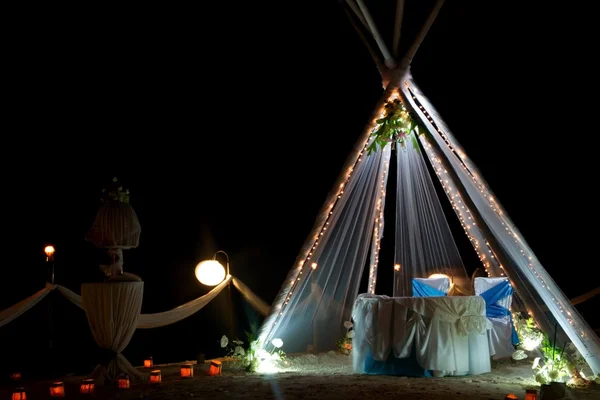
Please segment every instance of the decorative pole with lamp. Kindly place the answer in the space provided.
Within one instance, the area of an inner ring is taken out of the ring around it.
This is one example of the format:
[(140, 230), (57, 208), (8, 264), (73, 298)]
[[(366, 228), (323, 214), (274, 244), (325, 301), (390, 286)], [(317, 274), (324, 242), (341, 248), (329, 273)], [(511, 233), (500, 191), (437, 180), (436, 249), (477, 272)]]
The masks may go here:
[[(200, 283), (209, 286), (215, 286), (222, 282), (226, 277), (230, 275), (229, 256), (225, 251), (219, 250), (214, 253), (212, 260), (205, 260), (201, 262), (196, 266), (195, 273), (196, 277)], [(234, 337), (235, 330), (233, 324), (234, 326), (233, 310), (230, 311), (230, 337)], [(226, 259), (226, 266), (224, 269), (223, 265), (217, 260), (217, 254), (223, 254)], [(228, 289), (230, 304), (233, 305), (231, 291), (231, 280), (228, 284)]]
[[(48, 245), (44, 247), (44, 252), (46, 256), (46, 262), (49, 266), (48, 271), (50, 274), (50, 278), (51, 284), (55, 284), (55, 274), (54, 257), (55, 249), (53, 245)], [(52, 350), (53, 346), (53, 316), (52, 297), (50, 297), (48, 301), (48, 317), (49, 339), (49, 349)]]

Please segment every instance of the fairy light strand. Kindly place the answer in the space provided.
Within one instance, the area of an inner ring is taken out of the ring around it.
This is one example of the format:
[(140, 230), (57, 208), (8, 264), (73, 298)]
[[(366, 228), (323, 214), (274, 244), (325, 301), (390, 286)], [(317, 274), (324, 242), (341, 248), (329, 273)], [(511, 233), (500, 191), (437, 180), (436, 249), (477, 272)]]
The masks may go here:
[[(440, 136), (449, 150), (455, 155), (460, 162), (459, 165), (463, 169), (482, 195), (490, 208), (497, 216), (501, 224), (517, 246), (520, 253), (525, 260), (530, 273), (539, 281), (542, 287), (546, 291), (546, 295), (551, 297), (552, 302), (558, 309), (561, 314), (566, 314), (565, 320), (574, 328), (574, 332), (579, 336), (587, 350), (591, 351), (586, 344), (587, 336), (582, 326), (574, 319), (569, 311), (565, 311), (565, 304), (550, 293), (548, 284), (542, 275), (548, 275), (541, 265), (533, 253), (523, 241), (514, 225), (508, 218), (501, 205), (496, 201), (494, 196), (489, 188), (477, 174), (473, 172), (474, 167), (468, 158), (465, 152), (450, 140), (449, 135), (441, 129), (435, 119), (428, 112), (419, 100), (411, 90), (408, 82), (406, 82), (407, 90), (417, 105), (418, 109), (425, 117), (427, 121)], [(486, 240), (485, 243), (489, 251), (493, 256), (494, 251)], [(504, 269), (502, 265), (498, 264), (502, 271), (502, 276), (504, 276)], [(533, 312), (529, 309), (528, 312), (533, 319)], [(476, 249), (481, 260), (481, 254), (476, 247)], [(486, 267), (486, 271), (489, 275), (489, 267)], [(515, 287), (514, 282), (510, 281), (511, 285)], [(444, 185), (443, 181), (440, 177), (440, 182)], [(470, 240), (472, 236), (467, 232)], [(445, 188), (446, 194), (450, 193)], [(537, 263), (541, 269), (536, 266)]]

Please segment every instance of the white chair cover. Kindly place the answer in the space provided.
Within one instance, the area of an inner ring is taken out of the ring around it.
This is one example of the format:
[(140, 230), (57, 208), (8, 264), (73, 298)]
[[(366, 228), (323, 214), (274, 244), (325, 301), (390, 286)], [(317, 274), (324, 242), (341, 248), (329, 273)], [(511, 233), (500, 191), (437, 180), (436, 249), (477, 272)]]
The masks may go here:
[[(508, 358), (514, 353), (515, 349), (512, 343), (512, 334), (511, 317), (508, 315), (501, 317), (488, 317), (488, 333), (490, 354), (495, 359)], [(474, 281), (474, 294), (478, 296), (497, 285), (508, 280), (506, 277), (496, 277), (492, 278), (484, 277), (477, 277)], [(512, 294), (499, 300), (496, 304), (506, 309), (510, 310), (512, 302)]]
[(441, 277), (439, 278), (413, 278), (413, 280), (420, 282), (448, 294), (450, 287), (450, 279), (446, 277)]

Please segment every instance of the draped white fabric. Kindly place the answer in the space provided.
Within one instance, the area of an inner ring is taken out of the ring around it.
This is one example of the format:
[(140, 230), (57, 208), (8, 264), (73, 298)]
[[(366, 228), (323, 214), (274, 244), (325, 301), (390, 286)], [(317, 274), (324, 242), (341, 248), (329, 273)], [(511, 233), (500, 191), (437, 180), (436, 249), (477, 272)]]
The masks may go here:
[(4, 310), (0, 311), (0, 327), (4, 326), (15, 319), (34, 306), (51, 292), (52, 289), (46, 287), (37, 292), (31, 296), (27, 298)]
[(232, 283), (238, 290), (250, 305), (259, 313), (263, 316), (265, 316), (268, 314), (270, 307), (265, 301), (260, 298), (246, 286), (243, 282), (236, 278), (232, 276)]
[[(459, 287), (468, 287), (470, 282), (452, 234), (431, 176), (428, 170), (423, 152), (410, 142), (402, 146), (397, 146), (397, 167), (395, 239), (395, 264), (400, 264), (401, 268), (394, 275), (394, 296), (408, 296), (412, 295), (411, 284), (413, 278), (425, 278), (435, 273), (448, 275)], [(409, 138), (415, 141), (414, 134), (410, 134)]]
[(215, 297), (228, 285), (231, 279), (231, 275), (228, 275), (224, 281), (212, 289), (209, 293), (168, 311), (150, 314), (141, 314), (137, 323), (137, 328), (144, 329), (166, 326), (182, 320), (197, 312), (210, 302)]
[(82, 284), (82, 304), (87, 316), (92, 334), (97, 344), (103, 349), (108, 350), (114, 353), (107, 365), (99, 365), (92, 375), (102, 372), (111, 380), (115, 380), (121, 372), (134, 376), (144, 376), (137, 369), (133, 367), (121, 353), (128, 344), (135, 331), (142, 306), (144, 282), (138, 281), (136, 282), (111, 282)]
[(485, 303), (482, 297), (474, 296), (454, 296), (419, 298), (411, 297), (392, 297), (363, 294), (356, 299), (352, 314), (355, 334), (353, 341), (353, 364), (355, 372), (364, 372), (365, 358), (370, 355), (375, 360), (386, 361), (391, 351), (396, 358), (407, 358), (415, 351), (416, 360), (423, 369), (437, 371), (437, 375), (452, 375), (479, 374), (490, 372), (491, 368), (486, 330)]
[(315, 351), (332, 350), (337, 340), (346, 333), (342, 322), (349, 320), (354, 300), (358, 294), (360, 280), (367, 262), (379, 196), (381, 189), (381, 173), (388, 165), (390, 150), (388, 145), (385, 150), (368, 155), (364, 151), (347, 182), (343, 186), (343, 193), (332, 207), (323, 231), (315, 237), (315, 243), (308, 259), (303, 262), (300, 269), (293, 268), (283, 285), (269, 316), (264, 321), (259, 334), (259, 341), (268, 346), (273, 338), (283, 339), (283, 350), (287, 352), (304, 352), (310, 344)]
[[(563, 346), (570, 340), (586, 360), (592, 371), (596, 374), (600, 373), (600, 340), (596, 334), (573, 306), (558, 286), (543, 267), (477, 169), (468, 157), (431, 104), (418, 88), (411, 77), (407, 75), (406, 84), (401, 89), (409, 105), (418, 115), (429, 134), (418, 136), (430, 161), (442, 179), (450, 184), (444, 187), (449, 197), (462, 207), (454, 207), (459, 215), (465, 210), (474, 218), (468, 221), (464, 219), (471, 234), (473, 244), (478, 246), (486, 258), (484, 262), (491, 276), (507, 276), (521, 301), (540, 327), (552, 337), (557, 326), (558, 346)], [(474, 220), (480, 220), (485, 225), (476, 224)]]
[[(511, 357), (515, 350), (512, 344), (512, 318), (508, 315), (501, 317), (488, 317), (489, 324), (488, 329), (488, 336), (489, 340), (490, 354), (494, 359), (498, 359)], [(499, 284), (508, 280), (508, 278), (502, 277), (491, 278), (477, 277), (474, 281), (474, 287), (475, 295), (479, 295)], [(512, 294), (497, 301), (498, 305), (508, 310), (511, 310), (512, 298)]]

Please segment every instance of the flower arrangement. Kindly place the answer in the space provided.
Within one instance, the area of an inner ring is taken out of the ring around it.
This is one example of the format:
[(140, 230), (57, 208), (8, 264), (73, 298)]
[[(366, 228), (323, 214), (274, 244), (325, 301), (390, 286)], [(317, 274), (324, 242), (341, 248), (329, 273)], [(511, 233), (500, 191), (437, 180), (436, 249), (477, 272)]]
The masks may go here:
[(280, 339), (276, 338), (271, 341), (273, 348), (270, 352), (263, 349), (253, 333), (246, 332), (248, 339), (248, 347), (244, 350), (242, 341), (236, 340), (230, 346), (228, 337), (223, 335), (220, 342), (222, 348), (226, 349), (226, 356), (233, 358), (236, 361), (241, 362), (247, 372), (273, 372), (277, 370), (277, 364), (286, 362), (286, 353), (281, 348), (284, 342)]
[[(371, 135), (375, 138), (367, 148), (368, 155), (377, 150), (378, 145), (382, 149), (389, 143), (393, 143), (397, 141), (402, 147), (404, 147), (412, 130), (416, 127), (415, 120), (410, 114), (402, 102), (398, 99), (386, 102), (384, 109), (384, 116), (376, 121), (378, 125), (377, 129)], [(419, 149), (416, 137), (412, 135), (412, 144), (415, 149)]]
[(123, 186), (118, 183), (117, 177), (114, 177), (111, 182), (108, 188), (102, 189), (102, 195), (101, 202), (114, 201), (118, 201), (124, 203), (129, 203), (130, 198), (130, 194), (129, 189), (124, 189)]
[(535, 371), (535, 380), (541, 384), (547, 384), (551, 382), (563, 382), (565, 377), (570, 376), (567, 368), (568, 364), (568, 361), (564, 354), (565, 347), (561, 348), (550, 342), (550, 341), (545, 334), (540, 348), (544, 359), (540, 365), (540, 357), (535, 358), (532, 367)]
[(354, 335), (353, 325), (351, 321), (345, 321), (344, 326), (346, 329), (346, 334), (336, 342), (337, 347), (339, 352), (343, 354), (350, 355), (352, 348), (352, 339)]
[(539, 330), (532, 318), (523, 318), (520, 313), (513, 313), (513, 319), (521, 347), (527, 351), (532, 351), (540, 346), (544, 338), (544, 333)]
[(228, 337), (225, 335), (223, 335), (220, 340), (220, 344), (221, 348), (225, 349), (226, 354), (225, 355), (226, 357), (230, 357), (234, 359), (238, 359), (242, 358), (245, 354), (245, 350), (242, 346), (243, 342), (239, 340), (232, 340), (232, 343), (230, 343)]

